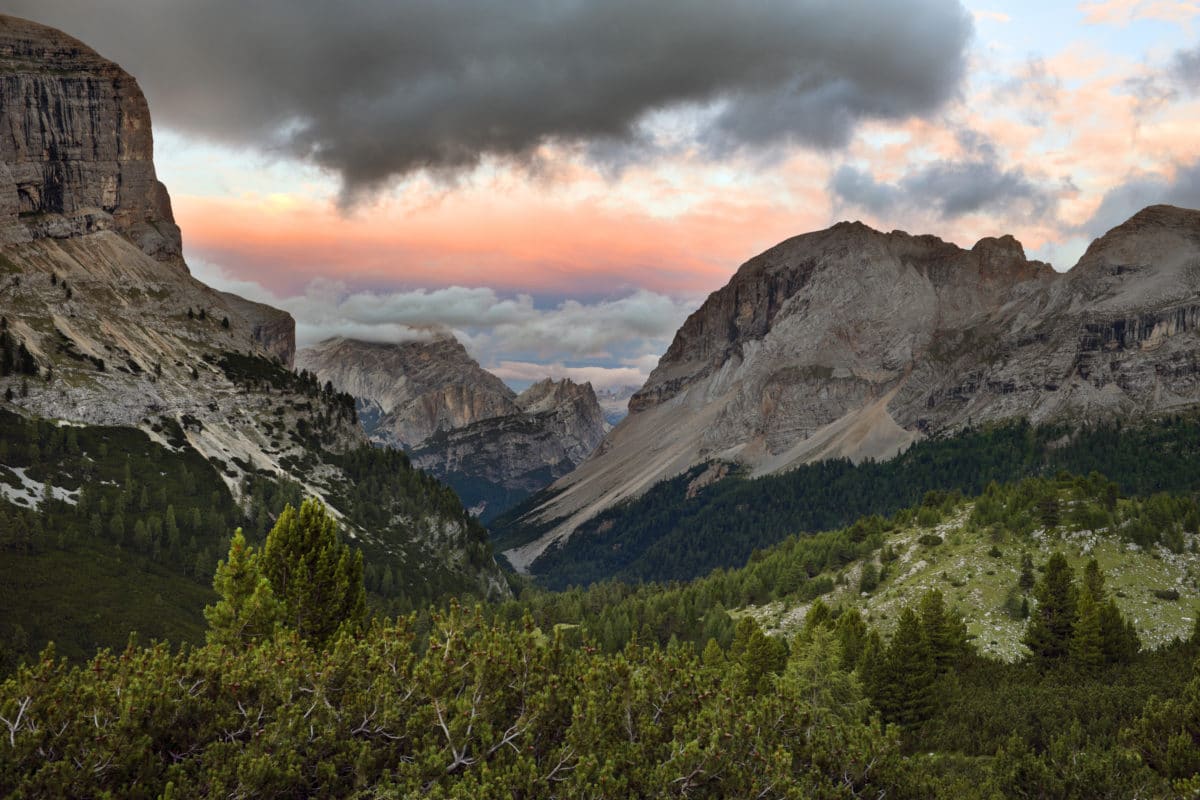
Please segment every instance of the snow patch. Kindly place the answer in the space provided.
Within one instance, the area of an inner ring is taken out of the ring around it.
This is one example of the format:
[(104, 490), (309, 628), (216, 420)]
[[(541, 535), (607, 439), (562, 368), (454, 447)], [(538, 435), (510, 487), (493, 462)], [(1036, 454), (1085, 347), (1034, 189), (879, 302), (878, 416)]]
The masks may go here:
[[(35, 480), (28, 476), (25, 468), (7, 467), (21, 482), (21, 487), (15, 487), (5, 483), (0, 483), (0, 495), (13, 504), (33, 508), (38, 508), (44, 497), (46, 489), (46, 484)], [(70, 490), (50, 485), (51, 496), (54, 500), (76, 505), (79, 499), (79, 490)]]

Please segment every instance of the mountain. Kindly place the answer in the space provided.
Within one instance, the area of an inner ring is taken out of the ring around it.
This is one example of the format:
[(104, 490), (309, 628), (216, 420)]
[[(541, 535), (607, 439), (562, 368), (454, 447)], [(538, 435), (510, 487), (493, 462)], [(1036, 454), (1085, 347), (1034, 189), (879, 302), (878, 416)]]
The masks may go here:
[(374, 441), (412, 449), (439, 431), (464, 427), (482, 419), (519, 413), (514, 392), (498, 378), (480, 367), (457, 339), (447, 333), (414, 331), (420, 338), (397, 343), (379, 343), (335, 337), (298, 352), (297, 367), (311, 371), (323, 382), (331, 381), (335, 387), (354, 396), (359, 402), (368, 436)]
[[(374, 453), (356, 420), (353, 398), (320, 388), (313, 377), (292, 372), (296, 326), (288, 313), (212, 289), (189, 275), (167, 191), (155, 176), (150, 113), (135, 78), (82, 43), (54, 29), (0, 15), (0, 416), (0, 539), (5, 581), (3, 605), (35, 627), (28, 639), (62, 638), (55, 622), (78, 617), (80, 645), (122, 645), (136, 613), (147, 612), (150, 635), (194, 631), (213, 568), (235, 525), (261, 535), (284, 501), (315, 494), (331, 506), (344, 531), (366, 554), (371, 587), (386, 602), (415, 605), (446, 591), (505, 597), (508, 587), (488, 551), (485, 533), (445, 488), (415, 471), (402, 454)], [(71, 576), (77, 591), (107, 598), (102, 613), (86, 614), (88, 603), (68, 603), (56, 582)], [(152, 586), (164, 610), (134, 609), (120, 599)]]
[(1063, 274), (1027, 257), (1013, 237), (985, 238), (968, 251), (934, 237), (875, 231), (859, 223), (845, 223), (787, 240), (746, 263), (685, 322), (645, 385), (629, 402), (630, 415), (610, 433), (592, 458), (547, 490), (512, 527), (538, 532), (537, 538), (505, 553), (522, 570), (598, 512), (641, 494), (660, 481), (707, 461), (731, 461), (760, 476), (826, 458), (887, 459), (923, 437), (948, 434), (985, 421), (1022, 418), (1035, 422), (1135, 418), (1187, 407), (1200, 400), (1196, 324), (1200, 310), (1200, 212), (1154, 205), (1095, 241), (1074, 268)]
[(341, 338), (329, 339), (298, 352), (297, 363), (337, 389), (355, 397), (365, 429), (372, 441), (403, 446), (416, 466), (447, 482), (482, 520), (489, 520), (572, 470), (594, 450), (608, 428), (591, 385), (546, 379), (533, 385), (519, 395), (477, 363), (453, 336), (443, 333), (427, 334), (418, 339), (388, 344)]

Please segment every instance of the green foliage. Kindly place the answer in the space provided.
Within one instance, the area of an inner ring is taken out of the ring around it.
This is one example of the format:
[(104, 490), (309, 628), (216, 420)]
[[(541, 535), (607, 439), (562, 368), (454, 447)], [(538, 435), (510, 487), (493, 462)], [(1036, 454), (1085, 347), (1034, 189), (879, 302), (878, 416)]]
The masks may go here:
[(897, 738), (874, 721), (857, 678), (840, 668), (841, 653), (831, 634), (823, 631), (792, 653), (778, 674), (752, 686), (737, 662), (702, 663), (688, 648), (631, 646), (607, 656), (570, 646), (526, 620), (517, 624), (489, 625), (482, 614), (453, 608), (433, 618), (427, 636), (416, 631), (412, 618), (374, 627), (364, 637), (339, 636), (323, 654), (282, 633), (254, 648), (234, 649), (212, 646), (174, 651), (163, 645), (101, 653), (86, 667), (71, 668), (48, 652), (0, 686), (0, 794), (21, 796), (157, 798), (168, 793), (182, 797), (593, 797), (839, 797), (892, 795), (902, 777)]
[[(307, 641), (319, 646), (327, 643), (342, 626), (359, 629), (365, 620), (366, 602), (363, 581), (362, 552), (353, 550), (339, 540), (335, 521), (320, 501), (310, 497), (302, 503), (298, 511), (290, 506), (286, 507), (268, 536), (261, 555), (248, 563), (250, 573), (257, 566), (270, 585), (274, 597), (264, 596), (262, 602), (269, 607), (270, 601), (277, 598), (285, 623)], [(238, 542), (236, 536), (230, 557), (232, 563)], [(253, 595), (260, 594), (255, 580)]]
[[(802, 466), (783, 474), (751, 479), (735, 474), (695, 493), (688, 487), (705, 465), (657, 485), (637, 499), (608, 510), (580, 526), (564, 545), (550, 550), (532, 565), (533, 572), (546, 587), (558, 589), (613, 577), (631, 581), (687, 580), (719, 568), (742, 564), (757, 550), (802, 532), (838, 528), (871, 514), (890, 514), (912, 506), (921, 523), (940, 520), (956, 491), (974, 496), (993, 482), (1010, 482), (1029, 476), (1056, 476), (1064, 470), (1076, 475), (1105, 474), (1116, 483), (1097, 487), (1108, 502), (1075, 510), (1053, 492), (1056, 481), (1042, 477), (1026, 491), (1031, 495), (1004, 509), (1005, 516), (1024, 518), (1014, 530), (1030, 531), (1046, 524), (1102, 528), (1116, 509), (1118, 493), (1147, 496), (1163, 492), (1190, 492), (1200, 489), (1200, 416), (1155, 419), (1135, 427), (1109, 423), (1076, 431), (1065, 427), (1007, 423), (969, 430), (950, 437), (923, 440), (892, 461), (857, 464), (835, 459)], [(1200, 524), (1200, 513), (1191, 499), (1175, 498), (1192, 508), (1166, 508), (1166, 494), (1161, 501), (1143, 503), (1120, 521), (1130, 539), (1144, 545), (1162, 540), (1177, 541), (1185, 519)], [(551, 495), (543, 491), (491, 524), (497, 549), (508, 549), (537, 537), (552, 521), (526, 526), (521, 515), (545, 502)], [(976, 514), (981, 528), (990, 523), (987, 500)]]
[(219, 562), (214, 578), (213, 587), (219, 597), (217, 604), (205, 608), (204, 614), (209, 626), (206, 638), (210, 644), (239, 647), (262, 642), (272, 635), (276, 626), (285, 620), (284, 607), (275, 596), (270, 580), (263, 572), (259, 554), (247, 545), (240, 528), (232, 539), (227, 560)]
[(1024, 637), (1024, 643), (1029, 649), (1034, 660), (1045, 666), (1066, 657), (1077, 616), (1077, 597), (1073, 573), (1065, 557), (1060, 553), (1054, 553), (1048, 561), (1045, 573), (1034, 589), (1038, 603)]

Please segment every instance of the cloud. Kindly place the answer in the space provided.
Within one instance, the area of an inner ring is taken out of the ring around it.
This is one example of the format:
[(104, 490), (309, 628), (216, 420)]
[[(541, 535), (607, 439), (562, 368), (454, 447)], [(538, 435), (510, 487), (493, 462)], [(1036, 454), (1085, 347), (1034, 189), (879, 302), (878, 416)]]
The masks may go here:
[(1089, 220), (1080, 227), (1081, 231), (1092, 237), (1096, 237), (1119, 225), (1146, 206), (1158, 204), (1169, 204), (1189, 208), (1200, 208), (1200, 160), (1189, 164), (1178, 165), (1172, 174), (1150, 173), (1131, 176), (1127, 181), (1107, 192), (1100, 204)]
[(142, 82), (157, 120), (184, 131), (309, 161), (339, 174), (348, 199), (423, 169), (444, 176), (472, 169), (488, 156), (535, 163), (544, 144), (569, 143), (598, 146), (637, 142), (648, 115), (670, 109), (703, 108), (709, 120), (700, 137), (709, 148), (720, 150), (794, 143), (831, 147), (843, 144), (861, 120), (906, 118), (931, 112), (956, 95), (965, 72), (973, 19), (958, 0), (764, 0), (749, 5), (718, 0), (582, 0), (548, 3), (537, 0), (369, 0), (347, 6), (318, 0), (107, 0), (9, 0), (8, 11), (61, 27), (125, 66)]
[(1193, 48), (1180, 50), (1173, 57), (1170, 70), (1171, 75), (1182, 85), (1191, 92), (1200, 92), (1200, 45)]
[(972, 156), (963, 160), (937, 160), (913, 169), (895, 183), (878, 181), (868, 172), (849, 165), (838, 167), (830, 181), (830, 191), (841, 204), (857, 207), (879, 216), (888, 216), (907, 211), (931, 209), (942, 219), (951, 219), (977, 212), (1018, 212), (1032, 218), (1053, 214), (1056, 204), (1054, 193), (1030, 178), (1022, 167), (1003, 168), (995, 148), (985, 139), (969, 131), (959, 133), (960, 142)]
[(296, 318), (298, 346), (304, 347), (335, 335), (380, 342), (395, 342), (431, 336), (434, 331), (451, 331), (485, 367), (508, 380), (533, 380), (552, 375), (593, 381), (595, 386), (641, 385), (687, 315), (699, 304), (699, 298), (673, 298), (646, 290), (635, 290), (625, 296), (586, 303), (566, 298), (549, 307), (539, 307), (529, 294), (502, 298), (493, 289), (455, 286), (442, 289), (388, 292), (353, 289), (343, 283), (321, 279), (310, 282), (302, 294), (280, 297), (256, 283), (229, 278), (221, 269), (201, 260), (192, 264), (196, 276), (216, 288), (286, 309)]
[(491, 372), (509, 384), (520, 385), (532, 383), (549, 376), (555, 379), (568, 378), (577, 383), (590, 382), (595, 390), (612, 389), (619, 389), (630, 386), (642, 386), (648, 376), (648, 372), (632, 367), (610, 367), (596, 366), (572, 367), (559, 363), (541, 363), (510, 361), (503, 361), (489, 368)]
[(975, 19), (1006, 24), (1012, 22), (1012, 17), (1008, 14), (1002, 12), (990, 10), (981, 10), (977, 9), (972, 12)]
[(1200, 14), (1200, 3), (1195, 0), (1101, 0), (1097, 2), (1084, 2), (1079, 4), (1079, 10), (1085, 14), (1085, 22), (1089, 24), (1104, 24), (1124, 27), (1135, 21), (1152, 20), (1186, 25)]

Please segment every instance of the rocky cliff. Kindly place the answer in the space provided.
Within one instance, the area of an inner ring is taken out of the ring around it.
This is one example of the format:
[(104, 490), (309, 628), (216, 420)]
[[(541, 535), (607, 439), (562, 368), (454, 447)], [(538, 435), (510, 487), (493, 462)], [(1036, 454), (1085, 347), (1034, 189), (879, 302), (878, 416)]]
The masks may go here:
[(336, 337), (300, 351), (296, 365), (317, 375), (322, 382), (331, 381), (335, 387), (362, 400), (367, 411), (367, 433), (374, 441), (409, 448), (417, 446), (437, 432), (468, 426), (479, 420), (518, 412), (514, 392), (495, 376), (480, 367), (456, 338), (446, 333), (413, 330), (414, 339), (397, 343), (379, 343)]
[(173, 219), (168, 193), (157, 179), (152, 159), (153, 144), (147, 103), (134, 78), (80, 42), (60, 32), (13, 17), (0, 17), (0, 157), (0, 242), (19, 242), (46, 237), (59, 238), (112, 229), (132, 239), (144, 253), (182, 267), (179, 230)]
[(480, 420), (468, 426), (440, 431), (410, 452), (413, 464), (449, 482), (483, 520), (487, 521), (571, 471), (591, 454), (604, 436), (607, 426), (591, 385), (544, 379), (516, 397), (517, 412)]
[[(367, 444), (350, 402), (290, 372), (295, 349), (295, 323), (288, 313), (210, 288), (188, 274), (167, 192), (155, 177), (150, 115), (135, 79), (84, 45), (57, 30), (0, 15), (0, 322), (6, 347), (27, 355), (12, 374), (0, 374), (1, 405), (21, 413), (83, 424), (138, 427), (166, 446), (181, 447), (169, 432), (180, 430), (187, 444), (216, 466), (235, 498), (242, 498), (247, 478), (292, 481), (338, 508), (334, 498), (346, 494), (347, 478), (337, 458)], [(424, 520), (408, 519), (384, 530), (351, 529), (351, 534), (398, 558), (426, 557), (421, 569), (459, 571), (469, 532), (466, 518), (451, 520), (434, 512)], [(484, 591), (507, 592), (494, 563), (469, 570)]]
[(879, 232), (855, 222), (789, 239), (746, 263), (686, 321), (644, 387), (630, 401), (630, 415), (612, 431), (589, 462), (557, 483), (526, 521), (552, 530), (532, 544), (507, 554), (516, 565), (528, 565), (543, 549), (601, 510), (695, 464), (714, 459), (741, 462), (758, 475), (826, 457), (888, 458), (919, 438), (998, 418), (1027, 417), (1036, 422), (1153, 414), (1200, 403), (1200, 340), (1195, 327), (1200, 299), (1200, 212), (1156, 205), (1098, 239), (1074, 268), (1063, 274), (1028, 258), (1013, 237), (985, 238), (968, 250), (933, 237)]
[(481, 518), (488, 519), (571, 471), (593, 451), (608, 429), (591, 384), (578, 385), (570, 381), (542, 380), (518, 396), (495, 376), (480, 367), (452, 335), (413, 333), (421, 338), (389, 345), (342, 338), (330, 339), (298, 352), (297, 365), (356, 398), (365, 429), (374, 442), (399, 445), (409, 451), (414, 464), (448, 482)]

